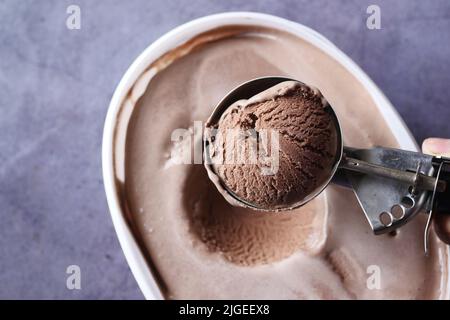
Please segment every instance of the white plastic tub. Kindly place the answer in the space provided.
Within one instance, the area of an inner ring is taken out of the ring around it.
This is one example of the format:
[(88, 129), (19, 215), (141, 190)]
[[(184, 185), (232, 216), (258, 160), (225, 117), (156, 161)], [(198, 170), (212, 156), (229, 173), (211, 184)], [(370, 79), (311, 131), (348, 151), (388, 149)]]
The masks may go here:
[(150, 269), (127, 223), (119, 202), (117, 185), (118, 173), (114, 165), (117, 140), (115, 133), (117, 129), (117, 119), (124, 101), (133, 86), (146, 69), (157, 59), (167, 52), (199, 34), (215, 28), (231, 25), (253, 25), (272, 28), (291, 33), (307, 41), (326, 52), (339, 62), (361, 82), (371, 96), (402, 149), (417, 150), (417, 145), (409, 130), (391, 104), (376, 85), (371, 80), (353, 61), (327, 39), (315, 31), (300, 24), (271, 15), (247, 12), (232, 12), (207, 16), (184, 24), (167, 33), (150, 45), (131, 65), (121, 80), (115, 91), (109, 107), (104, 128), (102, 158), (104, 183), (109, 207), (116, 232), (129, 265), (146, 299), (160, 299), (164, 298)]

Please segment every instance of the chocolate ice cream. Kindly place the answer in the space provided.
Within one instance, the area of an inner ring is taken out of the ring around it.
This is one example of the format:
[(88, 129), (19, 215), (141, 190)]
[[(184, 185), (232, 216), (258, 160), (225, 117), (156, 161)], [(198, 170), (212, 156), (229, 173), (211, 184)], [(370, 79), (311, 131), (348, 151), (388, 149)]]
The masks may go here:
[[(275, 210), (296, 207), (322, 189), (330, 178), (337, 161), (339, 132), (335, 124), (333, 112), (328, 103), (318, 90), (296, 81), (285, 81), (270, 88), (247, 100), (240, 100), (231, 105), (222, 115), (218, 123), (208, 123), (206, 127), (217, 129), (208, 133), (210, 146), (208, 151), (213, 165), (206, 165), (210, 176), (227, 200), (235, 205), (241, 205), (268, 210)], [(234, 196), (227, 195), (224, 188)], [(246, 203), (236, 201), (236, 197)]]
[[(194, 121), (206, 121), (215, 105), (226, 92), (249, 79), (273, 75), (295, 78), (320, 88), (338, 115), (346, 143), (356, 147), (366, 148), (376, 145), (400, 147), (391, 129), (384, 119), (373, 97), (359, 80), (330, 55), (301, 38), (281, 31), (248, 26), (232, 26), (203, 34), (159, 59), (143, 73), (123, 102), (117, 127), (114, 152), (116, 180), (126, 221), (130, 224), (135, 238), (140, 245), (147, 263), (165, 298), (184, 299), (419, 299), (448, 298), (448, 248), (430, 233), (432, 244), (429, 257), (425, 258), (421, 241), (426, 215), (418, 216), (395, 234), (372, 237), (365, 217), (352, 191), (332, 185), (307, 204), (286, 214), (273, 214), (230, 205), (211, 183), (202, 165), (177, 164), (177, 155), (184, 158), (183, 146), (189, 141), (201, 143), (201, 136), (174, 142), (171, 137), (174, 130), (185, 128), (187, 132), (195, 131)], [(375, 265), (381, 269), (381, 287), (373, 291), (366, 283), (374, 275), (367, 272)]]

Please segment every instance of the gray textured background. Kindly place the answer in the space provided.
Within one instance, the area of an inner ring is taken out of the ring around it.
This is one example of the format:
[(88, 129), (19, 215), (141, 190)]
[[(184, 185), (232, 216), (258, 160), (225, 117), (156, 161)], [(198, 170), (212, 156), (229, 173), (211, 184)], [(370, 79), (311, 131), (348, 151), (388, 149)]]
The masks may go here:
[[(359, 64), (381, 88), (403, 116), (418, 141), (428, 136), (450, 136), (450, 64), (450, 1), (335, 1), (248, 1), (198, 0), (126, 1), (35, 1), (1, 0), (0, 6), (0, 298), (51, 298), (66, 299), (143, 298), (121, 252), (109, 215), (102, 185), (100, 149), (103, 123), (114, 88), (133, 59), (156, 38), (178, 25), (200, 16), (225, 11), (257, 11), (275, 14), (307, 25), (324, 34)], [(66, 9), (69, 4), (79, 4), (82, 11), (82, 30), (70, 31), (65, 27)], [(66, 290), (66, 266), (77, 263), (82, 268), (82, 291)], [(365, 27), (366, 9), (371, 2), (381, 6), (382, 30), (370, 31)]]

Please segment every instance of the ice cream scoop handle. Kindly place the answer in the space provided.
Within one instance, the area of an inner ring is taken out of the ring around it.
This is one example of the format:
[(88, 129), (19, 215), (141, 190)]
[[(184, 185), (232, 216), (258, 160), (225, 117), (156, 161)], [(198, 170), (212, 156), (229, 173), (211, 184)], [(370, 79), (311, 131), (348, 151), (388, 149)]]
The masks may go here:
[[(343, 156), (339, 166), (340, 168), (364, 174), (374, 175), (392, 179), (407, 183), (415, 187), (420, 190), (424, 190), (433, 191), (435, 187), (436, 178), (416, 172), (405, 171), (387, 167), (371, 163), (358, 159)], [(438, 181), (436, 191), (441, 192), (445, 191), (446, 187), (446, 182), (442, 180)]]

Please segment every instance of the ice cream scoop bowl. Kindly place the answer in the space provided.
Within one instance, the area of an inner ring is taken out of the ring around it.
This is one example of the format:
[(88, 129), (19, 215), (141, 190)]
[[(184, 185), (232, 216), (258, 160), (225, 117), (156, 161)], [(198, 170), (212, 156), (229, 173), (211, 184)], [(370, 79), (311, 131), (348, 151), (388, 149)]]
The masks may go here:
[[(217, 175), (209, 157), (212, 143), (211, 138), (206, 133), (203, 140), (204, 146), (204, 162), (209, 177), (228, 202), (236, 206), (242, 206), (263, 211), (283, 211), (297, 208), (310, 201), (324, 190), (329, 183), (334, 183), (346, 186), (353, 189), (371, 227), (375, 234), (382, 234), (398, 228), (408, 222), (423, 209), (430, 215), (425, 230), (425, 251), (427, 247), (427, 237), (432, 215), (450, 211), (449, 199), (450, 193), (447, 187), (450, 177), (450, 159), (426, 155), (421, 153), (389, 148), (377, 147), (369, 149), (358, 149), (345, 146), (342, 137), (340, 122), (331, 105), (325, 100), (324, 107), (329, 114), (337, 135), (336, 151), (334, 155), (333, 164), (326, 173), (326, 178), (306, 195), (288, 204), (280, 203), (275, 207), (266, 207), (252, 203), (244, 199), (231, 190), (225, 181)], [(236, 101), (248, 99), (268, 89), (287, 81), (299, 81), (284, 77), (264, 77), (251, 80), (240, 85), (228, 93), (216, 106), (206, 124), (206, 128), (216, 127), (224, 113)], [(302, 83), (300, 84), (318, 90)]]

